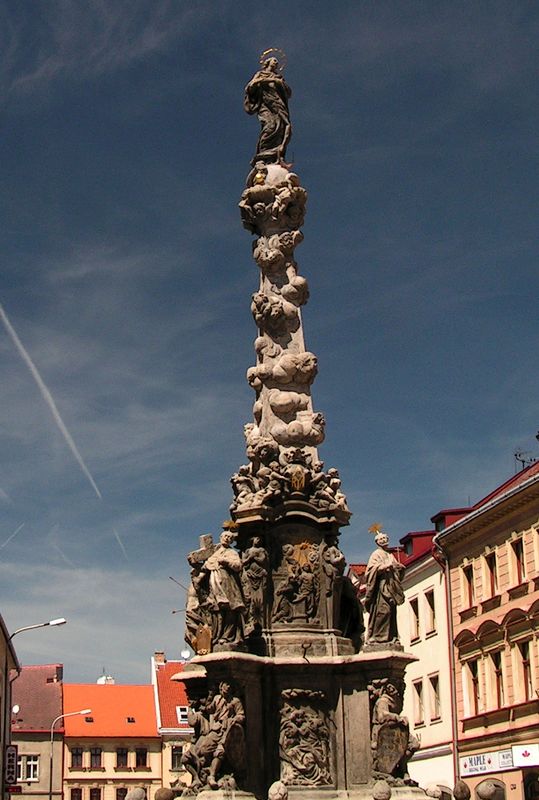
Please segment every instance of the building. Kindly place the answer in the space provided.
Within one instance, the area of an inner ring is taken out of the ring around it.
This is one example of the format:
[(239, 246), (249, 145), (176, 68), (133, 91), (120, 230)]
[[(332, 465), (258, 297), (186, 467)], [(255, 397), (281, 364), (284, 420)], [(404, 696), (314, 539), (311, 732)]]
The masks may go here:
[(128, 790), (135, 787), (143, 787), (149, 800), (153, 800), (156, 790), (162, 786), (161, 769), (161, 741), (157, 727), (153, 687), (149, 685), (120, 685), (107, 682), (99, 684), (64, 684), (64, 709), (67, 713), (87, 708), (92, 710), (87, 714), (65, 717), (64, 760), (64, 789), (66, 800), (124, 800)]
[(180, 675), (184, 667), (184, 661), (167, 661), (164, 652), (155, 652), (151, 662), (152, 682), (154, 688), (157, 723), (157, 728), (162, 740), (162, 782), (165, 787), (175, 787), (179, 785), (190, 785), (191, 777), (182, 767), (181, 760), (184, 751), (191, 741), (193, 730), (188, 723), (188, 700), (184, 684), (174, 677)]
[(0, 777), (1, 785), (0, 798), (5, 797), (6, 775), (6, 765), (5, 761), (6, 747), (11, 741), (10, 713), (12, 704), (12, 682), (21, 669), (13, 645), (12, 640), (1, 615), (0, 616), (0, 655), (2, 666), (0, 674), (1, 689), (0, 700)]
[[(12, 742), (18, 746), (18, 768), (17, 781), (21, 787), (21, 792), (25, 797), (36, 798), (49, 794), (51, 753), (50, 734), (52, 724), (63, 712), (62, 682), (63, 678), (63, 664), (51, 664), (50, 665), (24, 666), (13, 684), (13, 707), (11, 720)], [(56, 725), (54, 729), (52, 760), (53, 768), (52, 795), (60, 798), (62, 793), (63, 725)]]
[(446, 587), (443, 568), (432, 554), (432, 541), (436, 530), (409, 532), (400, 541), (402, 548), (397, 555), (406, 568), (403, 577), (404, 603), (398, 607), (397, 619), (400, 639), (405, 651), (415, 656), (417, 660), (408, 666), (405, 675), (406, 687), (404, 697), (403, 712), (410, 722), (410, 729), (420, 742), (420, 747), (408, 764), (409, 775), (424, 788), (433, 783), (438, 784), (444, 794), (450, 796), (454, 781), (454, 769), (452, 739), (452, 703)]
[(446, 558), (450, 581), (452, 638), (454, 645), (457, 735), (460, 773), (477, 797), (478, 786), (486, 779), (494, 781), (497, 791), (496, 800), (534, 800), (539, 794), (539, 462), (518, 473), (470, 508), (445, 510), (433, 517), (438, 532), (434, 540)]

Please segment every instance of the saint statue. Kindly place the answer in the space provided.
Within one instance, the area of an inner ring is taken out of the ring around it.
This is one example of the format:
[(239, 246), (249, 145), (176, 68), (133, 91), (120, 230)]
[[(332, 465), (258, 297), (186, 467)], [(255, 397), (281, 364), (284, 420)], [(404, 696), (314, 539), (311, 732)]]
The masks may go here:
[(256, 113), (261, 125), (261, 129), (254, 158), (251, 163), (254, 167), (257, 162), (270, 163), (280, 163), (284, 161), (286, 154), (286, 148), (290, 140), (292, 131), (289, 115), (288, 100), (291, 95), (291, 89), (284, 80), (278, 60), (274, 56), (263, 60), (262, 67), (253, 77), (245, 89), (244, 108), (247, 113), (251, 115)]
[(240, 581), (242, 566), (241, 558), (239, 554), (232, 546), (236, 538), (235, 532), (225, 531), (220, 535), (220, 543), (204, 563), (202, 570), (209, 575), (208, 605), (211, 611), (212, 621), (212, 641), (217, 645), (236, 645), (240, 643), (243, 637), (242, 617), (245, 607)]
[(399, 644), (397, 625), (397, 605), (401, 605), (404, 601), (404, 596), (401, 581), (404, 566), (400, 564), (389, 550), (389, 537), (381, 531), (377, 531), (375, 538), (377, 549), (370, 555), (365, 574), (366, 585), (365, 602), (365, 608), (369, 614), (368, 633), (368, 643), (376, 644), (380, 643)]

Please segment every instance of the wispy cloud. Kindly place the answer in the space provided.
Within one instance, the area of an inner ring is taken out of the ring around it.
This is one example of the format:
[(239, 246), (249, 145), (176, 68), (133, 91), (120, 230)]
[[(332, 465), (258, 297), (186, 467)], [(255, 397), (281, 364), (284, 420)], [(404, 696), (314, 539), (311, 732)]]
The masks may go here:
[(128, 66), (155, 53), (161, 52), (173, 42), (189, 36), (203, 24), (211, 4), (203, 3), (179, 5), (171, 0), (154, 0), (150, 4), (144, 0), (88, 0), (82, 4), (76, 0), (50, 0), (39, 8), (38, 41), (30, 51), (25, 44), (25, 36), (30, 22), (23, 8), (14, 7), (3, 12), (3, 29), (2, 84), (6, 93), (30, 92), (46, 86), (61, 76), (77, 79), (99, 75)]
[(8, 334), (35, 381), (44, 400), (50, 411), (57, 426), (85, 476), (88, 480), (98, 498), (102, 499), (101, 493), (94, 479), (84, 461), (73, 439), (61, 417), (54, 400), (31, 358), (24, 347), (10, 321), (1, 305), (0, 306), (0, 318)]

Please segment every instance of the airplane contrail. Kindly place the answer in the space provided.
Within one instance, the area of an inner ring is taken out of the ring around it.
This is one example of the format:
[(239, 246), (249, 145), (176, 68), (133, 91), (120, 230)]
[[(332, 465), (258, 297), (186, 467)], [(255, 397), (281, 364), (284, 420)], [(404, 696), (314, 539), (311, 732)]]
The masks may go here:
[(25, 524), (24, 522), (19, 525), (11, 535), (6, 539), (4, 543), (0, 545), (0, 550), (4, 548), (20, 531), (23, 528)]
[(68, 558), (57, 543), (51, 541), (50, 544), (58, 553), (66, 564), (71, 567), (75, 569), (77, 568), (75, 564)]
[(98, 498), (102, 500), (102, 495), (95, 481), (80, 454), (75, 443), (61, 417), (54, 400), (49, 390), (45, 384), (32, 360), (27, 352), (10, 322), (1, 304), (0, 305), (0, 317), (5, 327), (8, 334), (20, 355), (23, 360), (26, 364), (39, 389), (42, 396), (49, 408), (55, 422), (82, 471), (90, 483)]
[(126, 560), (128, 560), (128, 557), (126, 549), (116, 529), (113, 527), (112, 529), (116, 539), (119, 545)]

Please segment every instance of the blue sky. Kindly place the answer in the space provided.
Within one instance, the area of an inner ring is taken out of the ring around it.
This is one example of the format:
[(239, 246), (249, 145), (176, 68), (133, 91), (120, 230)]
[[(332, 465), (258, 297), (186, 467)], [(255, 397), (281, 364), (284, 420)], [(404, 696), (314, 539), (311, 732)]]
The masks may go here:
[(303, 316), (308, 347), (319, 355), (320, 371), (312, 392), (328, 423), (321, 457), (339, 469), (354, 517), (340, 540), (349, 560), (364, 559), (373, 544), (367, 527), (381, 521), (394, 542), (409, 530), (426, 528), (436, 510), (476, 500), (513, 473), (515, 448), (537, 452), (538, 343), (537, 304), (538, 135), (537, 50), (539, 11), (533, 3), (294, 2), (168, 2), (164, 0), (21, 0), (0, 5), (1, 156), (0, 161), (0, 304), (52, 397), (101, 498), (76, 460), (5, 325), (0, 328), (0, 550), (1, 610), (9, 629), (63, 615), (70, 620), (65, 627), (23, 634), (15, 641), (23, 663), (65, 662), (67, 681), (94, 681), (105, 667), (119, 681), (147, 681), (149, 656), (158, 648), (177, 658), (183, 645), (182, 592), (167, 576), (187, 581), (185, 556), (205, 531), (218, 534), (232, 496), (228, 478), (244, 460), (243, 423), (251, 419), (252, 392), (245, 380), (256, 332), (248, 307), (259, 278), (237, 207), (259, 128), (242, 110), (243, 89), (265, 47), (285, 49), (294, 133), (288, 154), (309, 193), (304, 242), (295, 254), (312, 292)]

